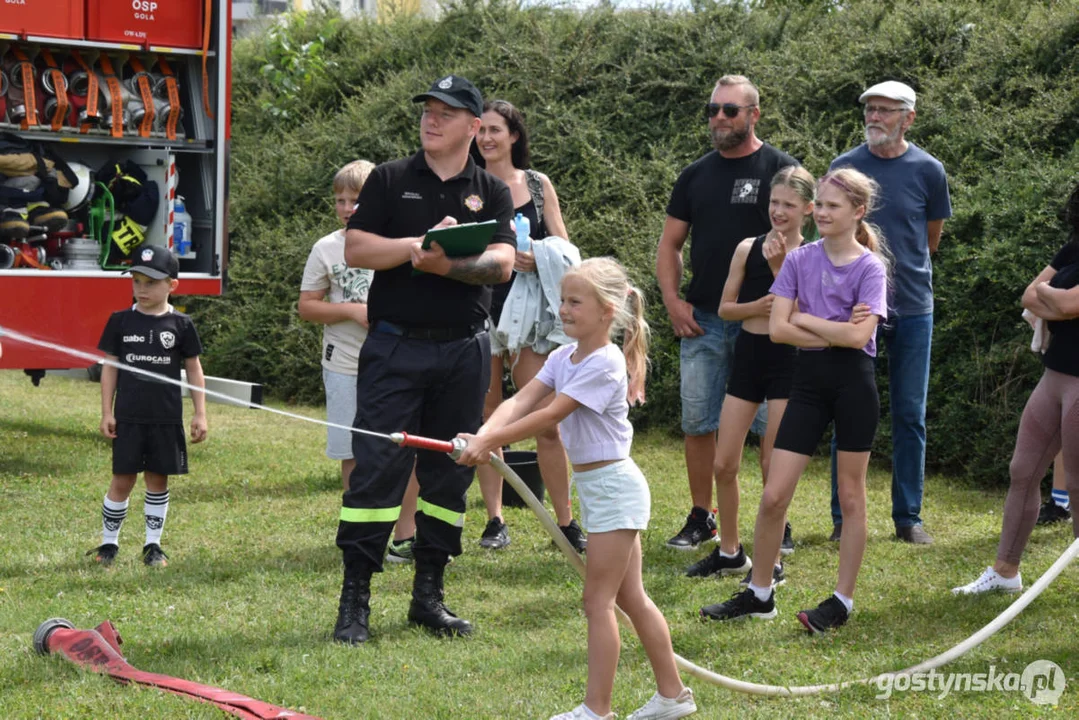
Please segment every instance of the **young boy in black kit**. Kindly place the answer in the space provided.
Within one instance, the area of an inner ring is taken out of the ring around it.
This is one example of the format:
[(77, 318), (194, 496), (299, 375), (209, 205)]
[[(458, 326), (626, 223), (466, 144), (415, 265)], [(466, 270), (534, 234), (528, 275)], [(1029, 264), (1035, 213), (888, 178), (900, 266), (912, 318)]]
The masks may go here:
[[(167, 557), (159, 545), (169, 503), (168, 476), (187, 474), (187, 459), (180, 387), (105, 364), (101, 378), (102, 406), (101, 433), (113, 441), (113, 477), (103, 504), (103, 543), (89, 553), (102, 566), (110, 566), (117, 556), (119, 531), (128, 511), (128, 499), (139, 473), (143, 471), (145, 486), (145, 542), (142, 561), (148, 566), (166, 566)], [(183, 366), (189, 385), (206, 388), (200, 361), (201, 343), (191, 319), (168, 304), (169, 295), (178, 287), (178, 261), (166, 247), (146, 245), (133, 251), (135, 263), (131, 269), (135, 306), (111, 315), (98, 346), (111, 361), (179, 380)], [(191, 442), (200, 443), (207, 435), (204, 393), (191, 392), (195, 412), (191, 424)]]

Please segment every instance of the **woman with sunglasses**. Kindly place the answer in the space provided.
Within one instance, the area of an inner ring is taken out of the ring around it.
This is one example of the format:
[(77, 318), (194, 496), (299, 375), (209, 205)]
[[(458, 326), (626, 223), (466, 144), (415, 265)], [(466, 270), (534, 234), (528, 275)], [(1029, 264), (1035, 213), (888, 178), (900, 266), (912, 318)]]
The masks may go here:
[[(953, 593), (966, 595), (997, 591), (1015, 593), (1023, 590), (1019, 569), (1020, 559), (1038, 518), (1041, 480), (1055, 455), (1062, 451), (1065, 479), (1073, 510), (1079, 509), (1079, 189), (1078, 185), (1072, 192), (1065, 209), (1065, 217), (1070, 229), (1068, 240), (1026, 289), (1022, 298), (1023, 307), (1046, 321), (1051, 340), (1043, 356), (1044, 372), (1024, 408), (1010, 465), (1011, 484), (1004, 505), (1002, 529), (995, 563), (973, 582), (953, 589)], [(1074, 534), (1079, 538), (1079, 513), (1073, 512), (1072, 518)]]
[[(485, 102), (481, 124), (472, 149), (475, 162), (509, 185), (516, 212), (529, 219), (531, 239), (542, 239), (550, 236), (568, 238), (557, 195), (549, 177), (530, 168), (529, 140), (522, 113), (505, 99)], [(570, 488), (566, 456), (557, 427), (552, 427), (537, 436), (537, 459), (545, 487), (550, 494), (558, 523), (570, 543), (581, 553), (586, 549), (586, 537), (572, 514), (570, 503)], [(505, 359), (509, 357), (515, 387), (524, 387), (543, 366), (547, 356), (557, 345), (541, 336), (530, 346), (515, 348), (500, 347), (497, 333), (492, 332), (492, 366), (490, 387), (486, 396), (485, 419), (503, 402), (502, 383)], [(502, 514), (502, 477), (488, 465), (480, 465), (477, 475), (489, 519), (480, 541), (481, 547), (499, 549), (509, 545), (510, 539)], [(497, 326), (510, 290), (518, 272), (536, 272), (535, 253), (517, 250), (514, 276), (510, 281), (493, 287), (491, 310), (492, 323)]]
[(834, 593), (813, 609), (800, 611), (796, 617), (813, 634), (844, 625), (852, 611), (854, 590), (867, 539), (865, 479), (879, 415), (879, 399), (874, 376), (875, 333), (879, 320), (887, 317), (887, 256), (881, 235), (863, 219), (872, 209), (879, 189), (874, 180), (851, 168), (842, 168), (826, 174), (818, 184), (813, 216), (822, 240), (795, 249), (787, 257), (771, 289), (774, 296), (769, 323), (771, 340), (796, 346), (798, 352), (789, 400), (779, 427), (756, 522), (752, 576), (748, 588), (725, 602), (701, 608), (702, 617), (721, 621), (747, 617), (770, 619), (776, 616), (772, 563), (780, 548), (786, 512), (800, 478), (827, 427), (834, 420), (837, 443), (840, 498), (845, 518), (851, 518), (841, 537), (838, 577)]

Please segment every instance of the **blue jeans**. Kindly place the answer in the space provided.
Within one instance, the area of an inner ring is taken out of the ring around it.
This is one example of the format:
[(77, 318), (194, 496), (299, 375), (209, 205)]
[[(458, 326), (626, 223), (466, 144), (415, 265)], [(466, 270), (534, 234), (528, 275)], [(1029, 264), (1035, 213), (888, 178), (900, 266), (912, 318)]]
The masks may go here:
[[(709, 313), (694, 307), (693, 318), (704, 331), (703, 335), (690, 338), (682, 338), (680, 346), (680, 381), (682, 412), (682, 428), (685, 435), (698, 436), (713, 433), (717, 430), (721, 409), (733, 363), (736, 340), (741, 330), (741, 321), (725, 321), (715, 313)], [(762, 404), (751, 428), (756, 435), (763, 436), (767, 421), (766, 404)]]
[[(934, 315), (930, 314), (892, 317), (887, 325), (878, 334), (883, 337), (889, 359), (889, 397), (893, 446), (892, 517), (897, 528), (923, 524), (920, 515), (924, 486), (926, 435), (926, 409)], [(842, 517), (837, 492), (836, 447), (833, 436), (832, 447), (832, 501), (831, 506), (833, 523), (842, 523)]]

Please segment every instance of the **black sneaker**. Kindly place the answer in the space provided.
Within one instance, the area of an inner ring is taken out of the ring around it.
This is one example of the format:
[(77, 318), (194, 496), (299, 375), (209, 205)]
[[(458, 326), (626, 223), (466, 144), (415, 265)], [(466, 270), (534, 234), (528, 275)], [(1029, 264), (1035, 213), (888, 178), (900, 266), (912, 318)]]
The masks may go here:
[(581, 554), (586, 553), (587, 545), (587, 538), (584, 532), (576, 520), (572, 519), (568, 525), (564, 526), (559, 526), (561, 531), (575, 551)]
[(794, 553), (795, 548), (792, 537), (792, 531), (790, 523), (786, 522), (785, 528), (780, 550), (780, 554), (784, 556)]
[(157, 543), (150, 543), (143, 547), (143, 560), (144, 564), (151, 567), (155, 566), (160, 567), (164, 567), (168, 565), (167, 556)]
[(504, 548), (510, 544), (510, 540), (507, 529), (507, 526), (500, 517), (496, 517), (489, 520), (482, 534), (479, 542), (480, 546), (489, 549), (500, 549)]
[(752, 562), (743, 549), (742, 545), (739, 545), (737, 554), (732, 558), (722, 556), (719, 548), (715, 548), (708, 556), (687, 568), (684, 574), (689, 577), (707, 577), (713, 575), (734, 575), (746, 570), (751, 570)]
[(815, 608), (811, 610), (804, 610), (797, 613), (798, 620), (812, 633), (817, 634), (825, 632), (830, 629), (838, 628), (847, 622), (849, 614), (844, 604), (833, 594)]
[(699, 610), (700, 618), (720, 621), (725, 620), (743, 619), (749, 617), (763, 619), (773, 619), (777, 614), (774, 601), (774, 590), (766, 601), (760, 601), (752, 590), (748, 589), (733, 594), (731, 598), (725, 602), (703, 607)]
[(112, 565), (116, 558), (118, 553), (118, 545), (107, 543), (93, 549), (86, 553), (87, 556), (93, 556), (93, 561), (103, 567), (108, 567)]
[(1073, 517), (1070, 510), (1061, 507), (1051, 498), (1040, 507), (1036, 525), (1047, 525), (1069, 520)]
[[(782, 564), (778, 566), (773, 565), (772, 580), (772, 587), (776, 587), (785, 584), (785, 573)], [(748, 587), (752, 580), (752, 570), (751, 568), (740, 582), (740, 585), (744, 587)]]
[(842, 523), (835, 523), (833, 527), (833, 531), (828, 540), (832, 542), (838, 542), (841, 540), (842, 530)]
[(717, 533), (717, 528), (714, 515), (703, 508), (694, 506), (687, 518), (684, 527), (673, 537), (668, 540), (666, 546), (681, 550), (690, 550), (698, 548), (701, 543), (716, 537)]

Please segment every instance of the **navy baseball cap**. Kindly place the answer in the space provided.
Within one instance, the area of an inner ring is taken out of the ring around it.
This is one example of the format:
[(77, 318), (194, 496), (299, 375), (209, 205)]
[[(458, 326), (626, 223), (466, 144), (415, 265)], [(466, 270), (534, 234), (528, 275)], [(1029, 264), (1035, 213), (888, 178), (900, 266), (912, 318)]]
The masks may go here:
[(483, 98), (478, 89), (468, 79), (455, 75), (448, 75), (434, 82), (429, 91), (412, 97), (412, 102), (421, 102), (430, 98), (439, 100), (452, 107), (466, 109), (477, 117), (481, 117), (483, 110)]
[(178, 260), (166, 247), (148, 244), (144, 244), (134, 250), (132, 254), (135, 264), (124, 272), (129, 273), (137, 272), (154, 279), (173, 278), (178, 278), (179, 270)]

